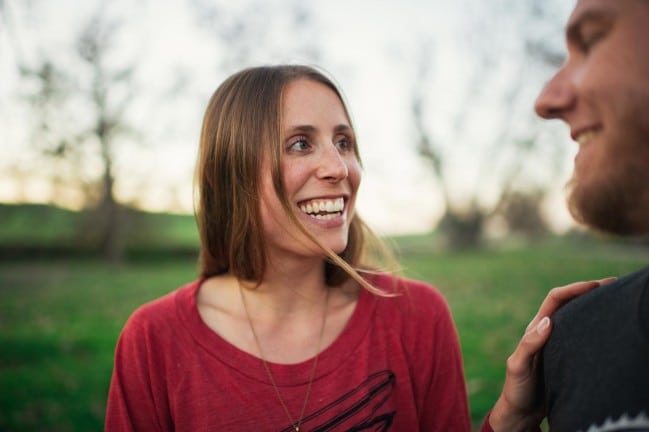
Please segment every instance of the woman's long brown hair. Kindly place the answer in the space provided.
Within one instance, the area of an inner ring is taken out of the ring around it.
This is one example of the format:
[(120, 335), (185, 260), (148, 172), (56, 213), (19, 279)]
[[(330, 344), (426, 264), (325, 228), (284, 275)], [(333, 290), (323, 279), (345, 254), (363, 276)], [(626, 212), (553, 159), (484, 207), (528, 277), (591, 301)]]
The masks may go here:
[(360, 275), (359, 270), (367, 270), (372, 266), (366, 262), (369, 245), (386, 262), (392, 265), (395, 261), (388, 250), (356, 213), (350, 223), (348, 245), (342, 253), (336, 254), (320, 242), (298, 219), (285, 194), (281, 172), (281, 117), (283, 92), (289, 82), (299, 79), (313, 80), (328, 87), (339, 97), (351, 126), (351, 118), (341, 93), (333, 81), (315, 68), (299, 65), (279, 65), (245, 69), (229, 77), (215, 92), (209, 102), (203, 121), (196, 173), (196, 216), (199, 229), (201, 245), (199, 266), (202, 278), (229, 272), (238, 278), (260, 283), (266, 269), (265, 245), (260, 215), (259, 196), (259, 181), (262, 156), (266, 151), (270, 155), (273, 183), (278, 196), (286, 212), (305, 235), (322, 249), (328, 258), (325, 264), (326, 283), (331, 286), (340, 285), (350, 277), (372, 292), (386, 294), (373, 286)]

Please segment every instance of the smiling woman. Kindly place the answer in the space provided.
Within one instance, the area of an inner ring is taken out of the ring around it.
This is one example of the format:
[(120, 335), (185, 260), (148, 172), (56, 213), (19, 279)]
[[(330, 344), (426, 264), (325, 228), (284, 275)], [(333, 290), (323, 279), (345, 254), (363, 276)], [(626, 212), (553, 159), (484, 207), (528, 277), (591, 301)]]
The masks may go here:
[(355, 212), (356, 196), (362, 175), (354, 129), (340, 93), (329, 77), (312, 68), (299, 65), (251, 68), (229, 77), (212, 96), (204, 117), (197, 170), (198, 216), (201, 244), (200, 279), (137, 310), (126, 324), (118, 343), (106, 419), (106, 430), (207, 430), (345, 430), (380, 425), (397, 430), (470, 430), (461, 356), (456, 333), (447, 305), (437, 290), (425, 284), (379, 273), (366, 254), (368, 240), (377, 240)]
[[(350, 115), (335, 84), (321, 72), (306, 66), (275, 66), (246, 69), (228, 78), (214, 93), (204, 116), (197, 169), (198, 217), (201, 242), (200, 278), (140, 308), (129, 318), (118, 341), (106, 415), (107, 431), (155, 430), (320, 431), (356, 430), (469, 431), (470, 426), (461, 355), (455, 327), (444, 297), (430, 285), (381, 272), (366, 252), (373, 235), (354, 210), (361, 177), (360, 159)], [(517, 417), (527, 415), (525, 402), (534, 390), (529, 379), (532, 358), (547, 334), (547, 320), (539, 316), (540, 331), (527, 334), (517, 357), (523, 361), (516, 371), (522, 379), (508, 376), (509, 388), (517, 391), (500, 398), (508, 403), (493, 411), (506, 418), (514, 410)]]

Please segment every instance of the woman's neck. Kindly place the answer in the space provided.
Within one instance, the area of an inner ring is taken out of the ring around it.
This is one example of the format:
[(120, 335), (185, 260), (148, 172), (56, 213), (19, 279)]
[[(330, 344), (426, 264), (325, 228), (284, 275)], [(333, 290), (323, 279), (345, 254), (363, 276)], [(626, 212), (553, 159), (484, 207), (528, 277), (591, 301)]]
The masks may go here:
[[(204, 322), (223, 338), (239, 348), (254, 355), (260, 355), (250, 332), (251, 321), (268, 361), (280, 363), (297, 363), (311, 357), (318, 348), (322, 349), (330, 344), (341, 333), (352, 314), (358, 297), (359, 287), (351, 280), (339, 287), (328, 287), (324, 280), (324, 264), (321, 260), (320, 270), (308, 265), (302, 272), (280, 273), (277, 267), (270, 266), (266, 276), (258, 287), (251, 281), (239, 281), (233, 275), (225, 274), (207, 279), (199, 291), (197, 299), (198, 310)], [(321, 337), (323, 317), (326, 313), (327, 318), (321, 343), (316, 343)]]
[[(245, 291), (252, 303), (257, 303), (272, 312), (282, 315), (294, 314), (302, 311), (307, 312), (324, 301), (328, 288), (325, 282), (324, 267), (324, 262), (320, 261), (315, 265), (305, 265), (289, 268), (275, 264), (271, 262), (267, 265), (265, 274), (260, 285), (252, 290)], [(249, 282), (241, 281), (242, 289), (255, 287)]]

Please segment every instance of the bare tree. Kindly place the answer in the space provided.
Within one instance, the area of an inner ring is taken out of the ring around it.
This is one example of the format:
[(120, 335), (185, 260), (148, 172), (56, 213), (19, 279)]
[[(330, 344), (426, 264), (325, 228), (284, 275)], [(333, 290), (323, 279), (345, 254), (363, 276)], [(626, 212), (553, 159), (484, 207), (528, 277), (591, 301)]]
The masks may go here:
[[(453, 135), (447, 142), (436, 137), (434, 124), (429, 121), (431, 113), (435, 111), (434, 99), (426, 96), (425, 87), (436, 71), (433, 66), (435, 52), (431, 42), (423, 41), (416, 56), (417, 67), (410, 100), (413, 121), (417, 135), (417, 150), (422, 157), (429, 162), (433, 176), (437, 180), (445, 206), (445, 212), (438, 227), (451, 247), (476, 247), (481, 243), (487, 222), (498, 215), (511, 231), (527, 231), (535, 234), (546, 228), (541, 213), (541, 203), (545, 195), (545, 186), (526, 180), (527, 165), (532, 158), (538, 158), (538, 128), (535, 122), (528, 93), (535, 75), (540, 82), (543, 69), (562, 61), (563, 56), (553, 43), (540, 36), (533, 24), (546, 23), (554, 18), (548, 15), (552, 5), (531, 3), (524, 9), (495, 15), (499, 19), (518, 20), (518, 28), (512, 33), (520, 39), (508, 53), (507, 63), (515, 65), (503, 81), (503, 63), (497, 54), (500, 48), (489, 36), (502, 22), (485, 22), (483, 16), (470, 24), (475, 30), (468, 42), (478, 61), (465, 86), (464, 99), (455, 115)], [(478, 144), (487, 150), (481, 152), (476, 148), (474, 158), (484, 158), (475, 176), (479, 182), (468, 198), (459, 199), (450, 193), (449, 156), (454, 148)], [(477, 144), (466, 133), (474, 129), (476, 110), (487, 98), (492, 105), (497, 101), (500, 113), (498, 126), (490, 137), (485, 137)], [(497, 183), (500, 189), (498, 196), (489, 203), (482, 199), (483, 188), (486, 183)], [(520, 222), (520, 214), (523, 209), (529, 220), (541, 225), (534, 227)], [(523, 7), (508, 0), (498, 3), (504, 8)], [(551, 158), (546, 161), (548, 170), (556, 169), (556, 161)], [(497, 97), (484, 91), (493, 87), (501, 91)], [(553, 156), (560, 154), (558, 149)]]
[(196, 14), (197, 21), (209, 37), (214, 39), (219, 49), (219, 70), (230, 73), (240, 68), (250, 66), (254, 63), (267, 62), (270, 58), (274, 61), (291, 61), (293, 57), (298, 57), (303, 61), (317, 62), (321, 54), (314, 37), (317, 33), (314, 20), (307, 3), (296, 0), (285, 1), (281, 7), (263, 0), (242, 1), (235, 7), (221, 7), (217, 2), (206, 0), (190, 0)]
[[(58, 168), (53, 176), (84, 184), (87, 191), (86, 202), (91, 211), (91, 224), (82, 231), (87, 241), (96, 245), (106, 259), (113, 262), (121, 260), (124, 249), (123, 213), (114, 193), (115, 179), (114, 163), (115, 155), (115, 144), (120, 138), (134, 133), (126, 119), (126, 114), (133, 92), (131, 81), (134, 65), (115, 66), (107, 59), (114, 48), (113, 42), (120, 26), (108, 20), (100, 9), (85, 25), (76, 38), (74, 57), (81, 65), (80, 70), (52, 58), (44, 57), (34, 66), (21, 67), (23, 77), (33, 84), (29, 96), (38, 124), (33, 140)], [(83, 176), (84, 166), (94, 159), (99, 159), (100, 175)]]
[(14, 22), (11, 8), (6, 0), (0, 0), (0, 34), (5, 33), (11, 46), (15, 52), (18, 58), (22, 58), (21, 51), (21, 46), (17, 31), (14, 26)]

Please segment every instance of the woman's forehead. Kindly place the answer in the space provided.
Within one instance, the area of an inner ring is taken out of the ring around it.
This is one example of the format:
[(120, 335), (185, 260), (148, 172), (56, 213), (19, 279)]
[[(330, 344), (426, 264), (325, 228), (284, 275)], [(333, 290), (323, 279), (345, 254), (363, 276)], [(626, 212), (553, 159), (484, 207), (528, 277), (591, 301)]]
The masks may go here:
[(282, 124), (282, 129), (301, 129), (328, 127), (336, 127), (343, 125), (350, 127), (350, 123), (345, 106), (337, 93), (327, 85), (313, 80), (299, 79), (288, 83), (283, 93), (281, 112)]

